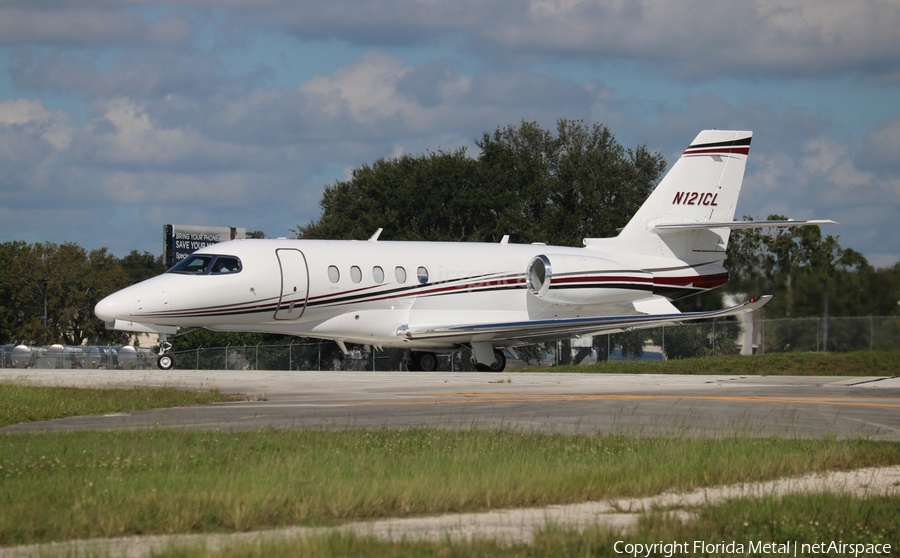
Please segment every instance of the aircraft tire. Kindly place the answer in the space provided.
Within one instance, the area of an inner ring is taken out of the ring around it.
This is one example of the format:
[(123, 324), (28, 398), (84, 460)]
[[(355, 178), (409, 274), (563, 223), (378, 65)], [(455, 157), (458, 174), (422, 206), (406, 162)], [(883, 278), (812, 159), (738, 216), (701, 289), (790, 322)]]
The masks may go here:
[(437, 370), (438, 366), (438, 360), (436, 354), (431, 352), (422, 352), (416, 351), (412, 355), (411, 369), (415, 371), (433, 372)]
[(494, 361), (491, 365), (486, 365), (478, 363), (475, 364), (476, 370), (482, 372), (494, 372), (498, 373), (504, 371), (506, 364), (506, 358), (502, 350), (496, 349), (494, 351)]
[(174, 365), (174, 360), (172, 356), (166, 355), (160, 355), (157, 360), (157, 365), (159, 369), (164, 370), (168, 370), (172, 369)]

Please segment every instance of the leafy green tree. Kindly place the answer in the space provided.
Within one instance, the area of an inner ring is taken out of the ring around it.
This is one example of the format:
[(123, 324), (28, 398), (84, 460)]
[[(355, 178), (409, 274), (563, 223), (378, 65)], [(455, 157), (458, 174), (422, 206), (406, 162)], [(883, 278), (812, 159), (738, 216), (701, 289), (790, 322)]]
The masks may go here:
[(649, 331), (655, 344), (661, 347), (667, 359), (699, 358), (708, 355), (707, 344), (707, 333), (704, 327), (691, 324), (682, 326), (672, 327), (656, 328)]
[(8, 241), (0, 244), (0, 344), (6, 344), (18, 342), (17, 333), (23, 322), (24, 314), (18, 305), (18, 301), (15, 295), (21, 284), (21, 279), (14, 274), (12, 270), (13, 264), (27, 245), (24, 241)]
[(454, 151), (431, 153), (418, 157), (406, 155), (391, 159), (382, 159), (353, 170), (351, 180), (339, 182), (326, 188), (320, 204), (324, 212), (319, 220), (295, 230), (300, 238), (344, 239), (367, 238), (379, 228), (384, 228), (383, 240), (489, 240), (482, 230), (485, 216), (498, 202), (489, 200), (494, 195), (482, 189), (475, 161), (467, 157), (465, 148)]
[(645, 341), (651, 337), (647, 330), (634, 330), (618, 333), (613, 336), (614, 343), (621, 346), (622, 352), (622, 357), (626, 359), (638, 360), (642, 357)]
[(872, 302), (873, 306), (872, 315), (879, 316), (888, 316), (900, 314), (900, 261), (891, 267), (878, 269), (872, 272), (870, 292), (873, 298)]
[(404, 155), (354, 169), (351, 179), (326, 187), (321, 203), (323, 214), (318, 221), (294, 229), (300, 238), (367, 238), (379, 227), (385, 228), (381, 238), (399, 240), (498, 241), (508, 233), (514, 242), (541, 242), (578, 246), (585, 237), (611, 236), (628, 221), (658, 181), (666, 165), (661, 155), (651, 153), (643, 146), (629, 150), (620, 145), (606, 127), (599, 125), (589, 127), (579, 121), (559, 120), (555, 134), (530, 121), (484, 134), (476, 143), (482, 152), (473, 160), (463, 147), (451, 152), (428, 153), (420, 156)]
[[(897, 269), (875, 270), (860, 253), (850, 248), (842, 248), (836, 237), (825, 235), (819, 227), (781, 228), (736, 230), (732, 232), (726, 265), (731, 275), (726, 291), (753, 294), (772, 294), (776, 297), (765, 309), (767, 318), (823, 316), (827, 313), (831, 317), (848, 316), (881, 315), (896, 313), (896, 297), (900, 292)], [(768, 219), (784, 219), (783, 215), (771, 215)]]
[(22, 246), (9, 268), (13, 292), (12, 301), (17, 314), (15, 335), (18, 341), (35, 344), (61, 343), (71, 345), (79, 345), (85, 342), (96, 343), (106, 342), (119, 343), (126, 338), (123, 334), (106, 330), (103, 324), (93, 314), (94, 305), (103, 297), (128, 285), (128, 277), (116, 258), (104, 248), (88, 252), (74, 243), (57, 244), (46, 242)]
[(556, 135), (534, 123), (523, 122), (520, 126), (498, 129), (492, 134), (485, 133), (477, 144), (482, 152), (479, 158), (491, 186), (500, 185), (506, 196), (507, 212), (501, 221), (513, 239), (527, 242), (541, 241), (559, 245), (580, 246), (583, 238), (616, 236), (618, 229), (624, 226), (654, 188), (665, 169), (665, 161), (659, 153), (651, 153), (643, 145), (633, 149), (626, 148), (617, 142), (609, 129), (599, 124), (588, 127), (582, 121), (560, 120), (557, 124)]
[(132, 250), (129, 254), (120, 259), (119, 263), (129, 278), (129, 284), (134, 284), (156, 276), (165, 272), (166, 268), (163, 255), (155, 256), (151, 253), (146, 251), (142, 253), (136, 250)]

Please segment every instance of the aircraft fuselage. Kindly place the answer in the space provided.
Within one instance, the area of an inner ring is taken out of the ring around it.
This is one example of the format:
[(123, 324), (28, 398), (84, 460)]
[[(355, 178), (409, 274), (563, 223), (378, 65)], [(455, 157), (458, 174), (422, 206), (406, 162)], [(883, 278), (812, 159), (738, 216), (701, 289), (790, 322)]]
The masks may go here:
[[(369, 241), (244, 240), (215, 244), (194, 253), (191, 257), (212, 256), (207, 268), (197, 273), (180, 273), (177, 268), (114, 294), (97, 304), (96, 315), (113, 325), (116, 319), (158, 325), (291, 334), (379, 346), (436, 349), (457, 346), (456, 340), (412, 340), (401, 334), (403, 328), (460, 323), (468, 324), (524, 321), (634, 313), (629, 303), (662, 294), (670, 298), (716, 287), (727, 281), (727, 273), (716, 261), (704, 266), (674, 265), (670, 258), (661, 259), (654, 270), (652, 258), (646, 257), (647, 269), (636, 269), (619, 262), (622, 256), (578, 248), (539, 245)], [(550, 263), (543, 292), (527, 276), (530, 263), (542, 256)], [(218, 257), (239, 262), (240, 271), (214, 272)]]

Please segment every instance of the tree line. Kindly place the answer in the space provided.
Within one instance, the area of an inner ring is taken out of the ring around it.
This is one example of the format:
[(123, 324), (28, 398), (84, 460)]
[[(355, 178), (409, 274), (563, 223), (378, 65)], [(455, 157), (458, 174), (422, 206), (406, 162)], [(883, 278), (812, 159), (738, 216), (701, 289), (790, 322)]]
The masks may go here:
[[(477, 138), (478, 156), (470, 156), (465, 148), (380, 159), (352, 170), (351, 178), (326, 186), (320, 202), (321, 218), (293, 229), (298, 238), (365, 239), (381, 227), (383, 240), (498, 242), (507, 234), (512, 242), (580, 246), (583, 238), (616, 236), (664, 175), (666, 164), (661, 154), (649, 151), (646, 146), (624, 147), (606, 126), (561, 119), (551, 131), (531, 121), (501, 128)], [(839, 239), (816, 227), (733, 230), (725, 264), (732, 278), (724, 288), (677, 302), (684, 311), (722, 307), (721, 293), (774, 294), (775, 298), (765, 309), (767, 318), (822, 316), (826, 312), (831, 316), (900, 315), (900, 265), (876, 269), (857, 251), (839, 246)], [(118, 344), (127, 342), (129, 335), (107, 330), (93, 314), (93, 305), (107, 294), (165, 271), (162, 256), (134, 251), (120, 259), (102, 249), (88, 251), (73, 243), (54, 244), (11, 241), (0, 244), (0, 343)], [(196, 332), (178, 342), (176, 348), (204, 345), (272, 341), (272, 336)]]
[(69, 345), (94, 344), (123, 344), (128, 342), (129, 334), (107, 330), (102, 322), (93, 313), (94, 305), (104, 297), (129, 285), (165, 272), (162, 257), (146, 252), (133, 251), (121, 259), (116, 257), (105, 248), (88, 251), (74, 243), (57, 244), (49, 242), (29, 244), (19, 240), (0, 243), (0, 344), (24, 344), (44, 345), (59, 343)]

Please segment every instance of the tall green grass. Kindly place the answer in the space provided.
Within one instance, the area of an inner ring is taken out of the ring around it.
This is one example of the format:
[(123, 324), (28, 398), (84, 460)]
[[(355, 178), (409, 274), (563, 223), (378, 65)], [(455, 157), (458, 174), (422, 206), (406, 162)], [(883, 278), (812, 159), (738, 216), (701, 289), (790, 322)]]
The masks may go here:
[(0, 382), (0, 427), (23, 422), (47, 420), (74, 416), (91, 415), (193, 405), (235, 400), (235, 396), (222, 394), (219, 390), (203, 391), (194, 391), (172, 388), (136, 388), (108, 389), (26, 385), (12, 382)]
[(616, 496), (656, 494), (663, 491), (774, 478), (808, 472), (900, 463), (900, 445), (867, 441), (759, 439), (748, 438), (696, 439), (526, 434), (511, 431), (414, 429), (369, 431), (267, 430), (252, 432), (194, 432), (164, 431), (51, 433), (0, 436), (0, 545), (84, 538), (157, 533), (244, 531), (290, 525), (327, 525), (349, 520), (577, 502)]

